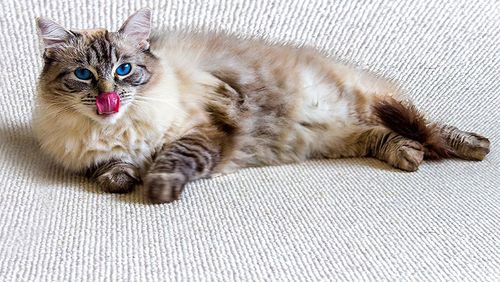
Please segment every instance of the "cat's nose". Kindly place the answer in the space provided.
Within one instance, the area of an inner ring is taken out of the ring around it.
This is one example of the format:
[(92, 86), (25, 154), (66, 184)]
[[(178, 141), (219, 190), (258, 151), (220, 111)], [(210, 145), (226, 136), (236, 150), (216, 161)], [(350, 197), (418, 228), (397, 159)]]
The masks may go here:
[(102, 78), (98, 80), (98, 86), (99, 92), (104, 93), (109, 92), (113, 92), (114, 90), (114, 85), (113, 81), (110, 81)]
[(115, 92), (101, 92), (96, 98), (96, 102), (97, 114), (102, 115), (109, 115), (114, 113), (118, 113), (120, 104), (120, 99), (119, 95)]

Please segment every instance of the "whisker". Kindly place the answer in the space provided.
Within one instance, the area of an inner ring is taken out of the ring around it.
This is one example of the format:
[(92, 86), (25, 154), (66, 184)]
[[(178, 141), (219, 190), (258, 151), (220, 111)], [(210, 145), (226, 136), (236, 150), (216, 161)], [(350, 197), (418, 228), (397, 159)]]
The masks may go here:
[(47, 109), (48, 110), (50, 115), (54, 118), (57, 118), (61, 116), (62, 114), (69, 113), (76, 110), (74, 107), (75, 106), (81, 103), (77, 102), (71, 104), (67, 105), (66, 105), (60, 102), (58, 103), (56, 102), (49, 106)]
[[(164, 101), (162, 102), (166, 102), (164, 103), (168, 105), (168, 107), (178, 111), (183, 111), (185, 110), (181, 108), (172, 103), (167, 103), (170, 101)], [(140, 109), (141, 107), (141, 105), (133, 104), (136, 103), (142, 103), (143, 106), (145, 104), (151, 101), (142, 100), (134, 99), (132, 100), (132, 104), (138, 106)]]
[(148, 97), (140, 96), (135, 97), (136, 100), (143, 101), (153, 101), (164, 102), (166, 103), (173, 102), (165, 99), (164, 99)]

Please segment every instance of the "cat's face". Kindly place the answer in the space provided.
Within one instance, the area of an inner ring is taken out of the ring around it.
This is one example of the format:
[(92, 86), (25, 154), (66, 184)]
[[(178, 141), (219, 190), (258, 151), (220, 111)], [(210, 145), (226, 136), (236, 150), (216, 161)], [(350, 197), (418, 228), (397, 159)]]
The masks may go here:
[(45, 103), (49, 103), (55, 114), (62, 111), (72, 111), (76, 114), (80, 114), (100, 123), (111, 124), (126, 114), (127, 108), (141, 92), (151, 79), (158, 66), (158, 60), (149, 52), (150, 16), (150, 10), (141, 10), (129, 18), (118, 32), (109, 32), (103, 29), (76, 31), (67, 30), (52, 21), (44, 19), (37, 19), (39, 32), (44, 44), (44, 67), (40, 76), (39, 87), (39, 94)]

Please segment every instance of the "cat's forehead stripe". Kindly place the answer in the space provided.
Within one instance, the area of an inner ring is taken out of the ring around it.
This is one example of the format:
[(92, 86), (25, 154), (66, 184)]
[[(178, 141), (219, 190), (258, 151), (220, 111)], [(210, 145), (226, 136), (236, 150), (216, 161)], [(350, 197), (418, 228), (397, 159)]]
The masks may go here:
[(83, 35), (84, 35), (85, 39), (89, 41), (89, 42), (93, 41), (98, 38), (105, 38), (108, 32), (106, 29), (100, 28), (98, 29), (90, 29), (78, 30), (77, 32)]
[(115, 62), (117, 56), (112, 54), (116, 54), (116, 48), (114, 48), (112, 43), (107, 39), (109, 38), (100, 37), (91, 42), (89, 47), (87, 50), (87, 60), (89, 64), (93, 65), (102, 70), (109, 69)]

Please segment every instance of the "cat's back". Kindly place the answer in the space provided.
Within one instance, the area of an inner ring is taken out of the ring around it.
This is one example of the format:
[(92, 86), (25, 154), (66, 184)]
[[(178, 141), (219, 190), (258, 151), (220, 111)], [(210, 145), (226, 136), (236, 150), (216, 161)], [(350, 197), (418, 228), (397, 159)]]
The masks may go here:
[(274, 65), (276, 69), (289, 68), (297, 64), (306, 51), (289, 45), (277, 45), (258, 38), (244, 38), (224, 33), (206, 32), (193, 32), (156, 30), (151, 37), (151, 51), (156, 55), (167, 60), (171, 64), (184, 67), (195, 67), (209, 72), (220, 71), (244, 72), (245, 70), (254, 71)]
[(328, 56), (315, 48), (307, 46), (300, 47), (290, 43), (276, 43), (255, 37), (246, 37), (233, 35), (221, 32), (199, 32), (156, 30), (151, 34), (151, 52), (175, 67), (183, 69), (195, 69), (219, 75), (234, 76), (229, 79), (242, 86), (254, 83), (264, 84), (268, 89), (276, 86), (288, 93), (294, 89), (319, 85), (325, 82), (351, 86), (365, 92), (397, 92), (395, 85), (385, 79), (360, 69), (350, 64)]

